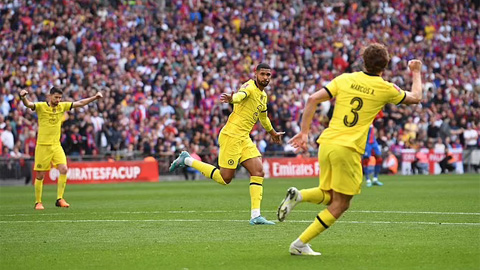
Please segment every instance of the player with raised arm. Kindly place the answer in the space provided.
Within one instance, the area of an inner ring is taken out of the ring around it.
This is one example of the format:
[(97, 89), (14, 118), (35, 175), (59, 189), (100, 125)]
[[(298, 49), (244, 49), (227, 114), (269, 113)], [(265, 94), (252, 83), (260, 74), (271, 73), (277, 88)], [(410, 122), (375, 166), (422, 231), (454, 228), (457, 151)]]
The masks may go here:
[(104, 96), (99, 92), (94, 96), (73, 102), (62, 102), (63, 91), (57, 87), (52, 87), (49, 93), (48, 102), (41, 102), (33, 103), (27, 98), (28, 90), (21, 90), (19, 94), (22, 101), (25, 106), (37, 112), (38, 120), (38, 128), (37, 143), (35, 151), (35, 159), (34, 170), (36, 171), (35, 188), (35, 205), (34, 209), (39, 210), (45, 209), (42, 203), (43, 180), (46, 172), (50, 170), (52, 163), (59, 170), (60, 174), (57, 185), (57, 199), (55, 205), (58, 207), (70, 207), (63, 197), (67, 180), (67, 163), (66, 156), (60, 142), (62, 120), (64, 116), (64, 112), (75, 108), (82, 107)]
[(173, 161), (170, 167), (171, 172), (186, 165), (194, 168), (201, 172), (205, 177), (212, 179), (218, 183), (224, 185), (229, 184), (232, 180), (235, 174), (236, 169), (239, 163), (246, 168), (250, 175), (251, 218), (250, 225), (272, 225), (276, 223), (267, 220), (260, 214), (260, 209), (263, 193), (263, 187), (264, 173), (261, 154), (251, 139), (249, 135), (255, 124), (259, 120), (267, 132), (271, 135), (273, 142), (281, 144), (281, 136), (285, 132), (276, 132), (271, 123), (267, 115), (267, 95), (264, 90), (271, 80), (271, 68), (266, 64), (262, 63), (256, 67), (255, 78), (248, 81), (243, 84), (237, 93), (225, 94), (221, 94), (220, 101), (224, 103), (230, 103), (234, 105), (233, 111), (230, 115), (226, 124), (221, 131), (218, 138), (219, 146), (219, 169), (214, 166), (194, 159), (184, 150), (177, 159)]
[(309, 242), (315, 237), (328, 228), (348, 209), (353, 196), (360, 193), (362, 180), (362, 169), (361, 158), (365, 150), (368, 129), (377, 114), (386, 103), (403, 104), (418, 104), (422, 98), (421, 71), (422, 63), (418, 60), (409, 61), (408, 66), (413, 75), (412, 92), (406, 92), (390, 82), (383, 80), (381, 76), (389, 61), (389, 55), (385, 45), (374, 43), (365, 48), (363, 56), (365, 72), (345, 73), (332, 80), (329, 84), (310, 96), (305, 107), (301, 123), (301, 132), (293, 137), (289, 142), (293, 147), (306, 150), (311, 122), (318, 104), (336, 97), (336, 102), (332, 118), (327, 129), (325, 129), (318, 140), (319, 146), (320, 186), (310, 189), (298, 190), (293, 187), (288, 189), (286, 197), (280, 204), (277, 214), (279, 220), (283, 221), (296, 205), (300, 202), (308, 202), (328, 205), (328, 207), (319, 213), (312, 224), (290, 245), (289, 252), (293, 255), (322, 255), (311, 249)]

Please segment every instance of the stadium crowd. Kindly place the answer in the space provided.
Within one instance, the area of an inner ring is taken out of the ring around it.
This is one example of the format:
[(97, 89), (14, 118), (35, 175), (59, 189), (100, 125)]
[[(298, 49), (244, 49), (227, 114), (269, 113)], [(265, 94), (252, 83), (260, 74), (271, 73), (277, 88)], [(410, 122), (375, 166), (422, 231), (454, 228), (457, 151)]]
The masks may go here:
[[(96, 155), (121, 150), (127, 155), (135, 150), (149, 156), (164, 157), (166, 167), (174, 153), (184, 149), (197, 149), (202, 160), (213, 163), (217, 154), (217, 135), (227, 119), (231, 106), (219, 103), (219, 94), (237, 90), (241, 84), (253, 76), (253, 68), (260, 62), (268, 63), (274, 70), (273, 79), (267, 90), (269, 97), (269, 116), (276, 130), (285, 132), (285, 142), (298, 131), (301, 113), (307, 97), (341, 73), (361, 70), (362, 64), (359, 55), (363, 46), (374, 41), (386, 44), (391, 55), (391, 62), (383, 77), (409, 91), (411, 83), (406, 64), (412, 57), (423, 60), (424, 98), (422, 104), (409, 108), (402, 106), (386, 106), (383, 115), (375, 123), (380, 144), (398, 154), (402, 148), (479, 148), (480, 116), (480, 35), (479, 31), (480, 11), (473, 1), (438, 0), (344, 1), (271, 0), (183, 1), (109, 1), (89, 0), (37, 1), (18, 0), (0, 4), (0, 145), (0, 152), (3, 157), (26, 157), (35, 155), (36, 114), (22, 105), (17, 94), (22, 89), (28, 89), (31, 101), (44, 101), (51, 86), (64, 87), (64, 100), (71, 101), (93, 95), (97, 91), (103, 91), (105, 98), (83, 110), (70, 111), (65, 117), (61, 141), (68, 156)], [(268, 136), (259, 125), (251, 134), (263, 154), (288, 153), (292, 150), (286, 143), (281, 146), (270, 143)], [(312, 127), (313, 134), (319, 135), (327, 123), (334, 105), (333, 101), (324, 103), (319, 108)], [(312, 152), (318, 150), (313, 136), (310, 145)]]

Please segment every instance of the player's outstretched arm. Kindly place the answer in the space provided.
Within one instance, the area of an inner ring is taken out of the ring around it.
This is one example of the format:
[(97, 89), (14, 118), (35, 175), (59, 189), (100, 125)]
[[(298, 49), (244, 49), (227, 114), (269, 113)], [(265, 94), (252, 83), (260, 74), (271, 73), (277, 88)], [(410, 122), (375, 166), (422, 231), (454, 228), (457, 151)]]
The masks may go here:
[(35, 104), (33, 102), (29, 101), (27, 97), (28, 93), (28, 91), (26, 90), (21, 90), (19, 94), (22, 102), (25, 106), (33, 110), (35, 108)]
[(220, 97), (220, 101), (223, 103), (232, 103), (233, 99), (233, 94), (234, 94), (233, 92), (229, 94), (227, 93), (222, 93)]
[(220, 97), (220, 101), (224, 103), (238, 103), (247, 97), (247, 93), (244, 91), (240, 91), (236, 93), (233, 93), (233, 92), (229, 94), (227, 93), (222, 93)]
[(279, 144), (281, 144), (282, 143), (281, 136), (286, 133), (284, 132), (276, 132), (272, 125), (270, 119), (269, 119), (266, 111), (262, 112), (261, 111), (259, 119), (261, 124), (266, 131), (270, 134), (273, 142)]
[(73, 108), (83, 107), (84, 106), (98, 99), (99, 99), (103, 98), (103, 94), (101, 92), (97, 92), (95, 96), (94, 96), (77, 101), (73, 102)]
[(300, 133), (296, 135), (291, 139), (287, 142), (294, 147), (303, 150), (307, 150), (308, 136), (312, 120), (316, 110), (317, 106), (322, 102), (329, 100), (331, 97), (328, 91), (324, 87), (322, 89), (316, 92), (309, 97), (305, 106), (302, 118), (301, 125), (301, 129)]
[(408, 66), (410, 70), (412, 73), (412, 88), (411, 92), (406, 92), (406, 96), (403, 102), (401, 103), (406, 104), (418, 104), (421, 102), (422, 98), (422, 89), (421, 74), (422, 62), (419, 60), (413, 59), (408, 62)]

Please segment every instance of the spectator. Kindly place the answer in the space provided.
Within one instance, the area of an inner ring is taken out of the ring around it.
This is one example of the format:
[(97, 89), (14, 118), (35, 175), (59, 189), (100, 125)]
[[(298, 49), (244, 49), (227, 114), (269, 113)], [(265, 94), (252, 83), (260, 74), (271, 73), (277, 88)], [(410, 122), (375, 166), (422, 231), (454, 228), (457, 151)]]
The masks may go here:
[(415, 174), (415, 170), (418, 174), (428, 174), (429, 172), (429, 163), (427, 153), (424, 152), (420, 150), (418, 150), (415, 155), (415, 160), (412, 164), (412, 169), (414, 172)]
[(442, 174), (447, 173), (450, 171), (456, 170), (455, 169), (456, 165), (456, 161), (454, 157), (447, 147), (445, 150), (445, 156), (439, 163), (439, 164), (441, 168), (441, 172)]
[[(411, 83), (403, 70), (407, 61), (415, 56), (424, 61), (426, 95), (419, 110), (406, 109), (402, 106), (387, 106), (377, 128), (395, 150), (440, 138), (455, 142), (458, 136), (463, 147), (473, 148), (473, 138), (466, 143), (464, 130), (470, 122), (473, 130), (480, 125), (478, 58), (475, 54), (480, 48), (475, 38), (478, 34), (478, 8), (469, 1), (432, 1), (420, 0), (411, 5), (404, 1), (393, 1), (381, 7), (357, 0), (320, 5), (313, 1), (301, 1), (301, 5), (291, 1), (279, 0), (276, 5), (258, 5), (249, 1), (179, 1), (164, 1), (163, 6), (156, 1), (138, 1), (132, 5), (103, 1), (101, 6), (94, 0), (59, 2), (48, 0), (43, 5), (28, 5), (20, 0), (17, 6), (0, 5), (0, 23), (4, 22), (1, 33), (3, 45), (0, 49), (0, 129), (5, 129), (7, 120), (16, 122), (12, 127), (14, 144), (20, 141), (25, 148), (24, 129), (35, 130), (34, 113), (21, 105), (14, 96), (22, 87), (32, 91), (28, 99), (45, 102), (47, 90), (54, 84), (64, 88), (65, 98), (72, 100), (88, 96), (99, 87), (105, 94), (105, 99), (87, 109), (70, 114), (63, 127), (69, 132), (72, 125), (80, 127), (79, 133), (85, 135), (88, 124), (94, 125), (95, 147), (99, 152), (125, 150), (128, 142), (139, 142), (132, 147), (136, 150), (145, 147), (138, 130), (153, 134), (149, 140), (157, 144), (157, 139), (162, 138), (171, 145), (175, 137), (163, 135), (165, 123), (160, 117), (176, 115), (175, 128), (184, 132), (187, 140), (193, 140), (196, 130), (204, 134), (204, 144), (214, 148), (219, 128), (216, 123), (225, 123), (231, 107), (218, 104), (218, 95), (226, 89), (236, 91), (253, 71), (252, 66), (265, 61), (272, 65), (275, 74), (270, 86), (276, 92), (268, 104), (270, 117), (276, 126), (296, 128), (300, 119), (299, 109), (312, 91), (325, 85), (337, 74), (359, 70), (362, 64), (355, 57), (363, 45), (373, 41), (386, 43), (392, 57), (389, 69), (383, 76), (403, 89)], [(320, 108), (312, 127), (313, 132), (320, 132), (335, 101)], [(427, 10), (449, 16), (418, 16)], [(265, 150), (281, 150), (277, 146), (267, 143)], [(462, 119), (457, 123), (444, 123), (443, 119)], [(86, 143), (80, 145), (79, 153), (86, 152)], [(18, 36), (22, 37), (22, 46), (17, 46)], [(17, 122), (15, 114), (26, 119)], [(62, 20), (64, 14), (68, 14), (70, 20)], [(24, 19), (15, 21), (12, 14)], [(313, 137), (310, 148), (316, 149)], [(264, 131), (259, 130), (259, 136), (265, 136)], [(406, 136), (396, 139), (401, 132)]]
[(387, 174), (393, 175), (397, 174), (398, 168), (398, 161), (397, 157), (393, 154), (393, 152), (389, 150), (387, 153), (387, 157), (384, 161), (383, 164), (383, 168), (382, 173)]
[(473, 128), (473, 124), (472, 123), (468, 123), (467, 125), (467, 129), (463, 132), (463, 136), (465, 141), (465, 145), (467, 149), (476, 149), (478, 145), (478, 140), (479, 134), (478, 136), (478, 131)]
[(14, 136), (12, 132), (12, 127), (9, 123), (8, 125), (7, 123), (6, 128), (1, 134), (1, 136), (2, 144), (10, 150), (13, 150), (15, 144), (15, 140)]

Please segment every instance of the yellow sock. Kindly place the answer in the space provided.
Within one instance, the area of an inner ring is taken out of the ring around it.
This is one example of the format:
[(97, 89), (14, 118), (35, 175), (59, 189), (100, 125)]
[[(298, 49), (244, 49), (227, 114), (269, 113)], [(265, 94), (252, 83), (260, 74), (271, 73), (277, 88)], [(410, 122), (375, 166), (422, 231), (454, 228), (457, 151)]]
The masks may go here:
[(263, 194), (263, 182), (264, 178), (259, 176), (251, 176), (250, 179), (250, 186), (249, 186), (251, 201), (251, 209), (254, 210), (254, 209), (259, 211), (257, 212), (259, 212)]
[(191, 166), (191, 167), (196, 169), (202, 173), (205, 177), (212, 179), (218, 183), (223, 185), (227, 185), (226, 184), (223, 178), (220, 173), (220, 170), (214, 166), (197, 160), (194, 160)]
[(311, 202), (311, 203), (328, 205), (330, 203), (331, 197), (330, 193), (326, 191), (322, 190), (318, 187), (313, 188), (300, 190), (301, 195), (302, 197), (302, 201)]
[(34, 184), (35, 188), (35, 203), (40, 203), (42, 200), (43, 182), (43, 178), (42, 180), (36, 179)]
[(63, 198), (64, 193), (66, 185), (67, 179), (67, 175), (65, 174), (60, 174), (57, 185), (57, 199), (59, 199)]
[(330, 213), (328, 209), (326, 209), (321, 212), (317, 216), (313, 223), (301, 234), (299, 238), (302, 242), (306, 244), (307, 243), (317, 236), (322, 232), (332, 226), (336, 220), (336, 218)]

